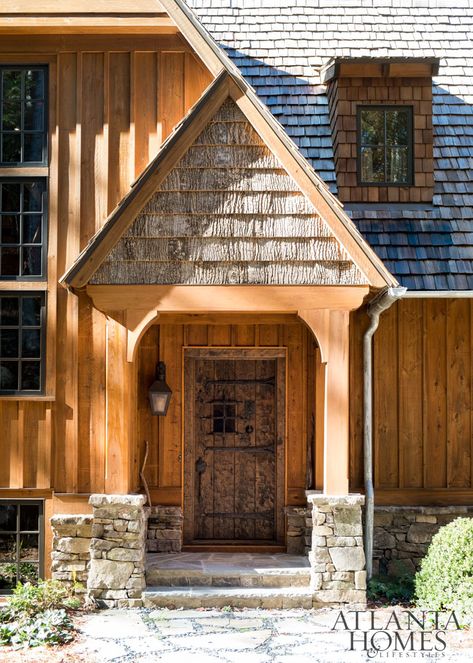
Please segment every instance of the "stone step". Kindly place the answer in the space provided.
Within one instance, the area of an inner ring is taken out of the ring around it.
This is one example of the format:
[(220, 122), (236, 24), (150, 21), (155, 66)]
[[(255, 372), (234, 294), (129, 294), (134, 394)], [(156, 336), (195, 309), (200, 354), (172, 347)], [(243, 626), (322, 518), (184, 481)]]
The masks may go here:
[(310, 582), (310, 568), (290, 569), (279, 569), (252, 570), (231, 569), (227, 571), (214, 570), (210, 571), (185, 569), (168, 569), (149, 567), (146, 572), (146, 581), (148, 586), (200, 587), (269, 588), (292, 587), (301, 587), (308, 586)]
[(303, 587), (253, 588), (231, 587), (148, 587), (142, 596), (145, 608), (161, 607), (172, 608), (222, 608), (227, 606), (241, 608), (312, 608), (313, 596), (308, 586)]

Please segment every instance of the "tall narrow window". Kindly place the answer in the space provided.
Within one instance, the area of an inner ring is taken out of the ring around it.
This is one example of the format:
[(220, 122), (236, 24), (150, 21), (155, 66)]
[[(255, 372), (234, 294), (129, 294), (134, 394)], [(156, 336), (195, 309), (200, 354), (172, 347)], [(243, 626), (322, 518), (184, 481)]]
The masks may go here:
[(357, 108), (358, 144), (358, 176), (360, 185), (409, 185), (413, 183), (413, 149), (412, 108), (405, 106), (367, 106)]
[(19, 279), (32, 280), (46, 278), (46, 201), (45, 180), (39, 179), (22, 179), (12, 180), (0, 179), (0, 279), (4, 280)]
[(42, 575), (43, 555), (43, 503), (30, 500), (22, 500), (6, 501), (0, 500), (0, 594), (10, 593), (18, 582), (35, 582)]
[(4, 165), (18, 165), (47, 164), (47, 131), (46, 87), (47, 71), (45, 67), (35, 66), (2, 66), (0, 70), (0, 162)]
[(18, 294), (5, 292), (0, 295), (0, 394), (40, 393), (43, 391), (44, 373), (45, 294), (32, 292)]

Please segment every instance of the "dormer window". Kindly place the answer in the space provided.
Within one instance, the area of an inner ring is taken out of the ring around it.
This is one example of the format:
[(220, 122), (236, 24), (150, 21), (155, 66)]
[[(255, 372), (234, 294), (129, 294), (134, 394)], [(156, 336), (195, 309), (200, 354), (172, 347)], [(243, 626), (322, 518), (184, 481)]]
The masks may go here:
[(357, 111), (358, 176), (360, 185), (383, 185), (387, 186), (398, 185), (404, 186), (413, 184), (413, 150), (412, 107), (388, 106), (358, 106)]

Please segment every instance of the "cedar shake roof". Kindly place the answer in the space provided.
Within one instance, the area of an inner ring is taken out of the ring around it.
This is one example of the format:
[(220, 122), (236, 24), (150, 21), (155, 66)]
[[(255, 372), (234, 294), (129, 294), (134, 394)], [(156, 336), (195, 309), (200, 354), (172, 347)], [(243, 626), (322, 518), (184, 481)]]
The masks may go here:
[(433, 78), (434, 186), (433, 204), (347, 204), (346, 209), (377, 254), (402, 285), (415, 290), (473, 290), (473, 81), (471, 64), (473, 60), (473, 13), (470, 0), (312, 0), (208, 0), (187, 0), (214, 38), (224, 49), (333, 193), (337, 193), (326, 86), (320, 83), (320, 69), (335, 57), (404, 58), (441, 58), (438, 73)]

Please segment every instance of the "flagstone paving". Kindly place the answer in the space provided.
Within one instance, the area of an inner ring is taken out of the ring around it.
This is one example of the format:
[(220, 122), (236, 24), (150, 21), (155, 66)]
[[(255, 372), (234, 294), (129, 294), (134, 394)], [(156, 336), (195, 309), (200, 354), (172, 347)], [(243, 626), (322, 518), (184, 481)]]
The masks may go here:
[[(83, 616), (79, 624), (81, 635), (77, 643), (69, 650), (77, 659), (89, 663), (175, 663), (180, 660), (185, 663), (304, 663), (357, 663), (366, 661), (407, 658), (411, 661), (441, 661), (447, 663), (465, 663), (473, 660), (473, 645), (469, 633), (451, 634), (446, 652), (436, 658), (429, 652), (420, 653), (400, 652), (401, 656), (385, 655), (370, 659), (364, 651), (350, 652), (350, 636), (346, 631), (332, 630), (339, 612), (335, 610), (264, 610), (250, 609), (238, 611), (216, 610), (179, 610), (158, 609), (152, 610), (105, 611)], [(387, 617), (392, 610), (385, 610)]]

